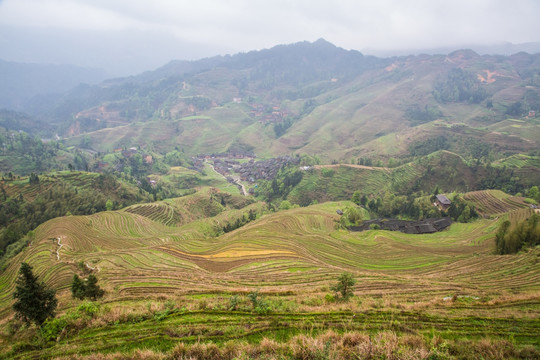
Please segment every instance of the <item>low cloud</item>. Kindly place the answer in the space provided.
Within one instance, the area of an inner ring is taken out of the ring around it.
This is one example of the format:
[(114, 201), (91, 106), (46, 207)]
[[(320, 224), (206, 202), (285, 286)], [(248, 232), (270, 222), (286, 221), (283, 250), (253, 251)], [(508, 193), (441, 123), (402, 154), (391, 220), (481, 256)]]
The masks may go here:
[[(113, 53), (124, 52), (144, 57), (143, 50), (150, 45), (159, 61), (169, 56), (192, 59), (197, 57), (271, 47), (277, 44), (324, 38), (343, 48), (362, 50), (366, 49), (393, 50), (511, 42), (516, 43), (539, 41), (540, 24), (536, 18), (540, 11), (540, 2), (533, 0), (518, 0), (511, 2), (503, 0), (462, 0), (446, 1), (418, 0), (414, 1), (382, 0), (370, 2), (349, 0), (313, 1), (212, 0), (187, 1), (155, 0), (150, 3), (145, 0), (5, 0), (0, 3), (0, 21), (3, 31), (0, 37), (6, 56), (15, 60), (14, 54), (22, 51), (13, 47), (27, 48), (31, 54), (31, 41), (14, 44), (8, 38), (23, 38), (21, 34), (67, 32), (84, 35), (87, 47), (78, 47), (74, 41), (61, 43), (62, 35), (49, 52), (59, 51), (61, 46), (80, 52), (105, 51), (102, 47), (89, 48), (90, 44), (109, 43), (106, 38), (125, 39), (116, 43)], [(35, 62), (52, 57), (46, 53), (35, 52)], [(137, 46), (137, 38), (141, 39), (139, 50)]]

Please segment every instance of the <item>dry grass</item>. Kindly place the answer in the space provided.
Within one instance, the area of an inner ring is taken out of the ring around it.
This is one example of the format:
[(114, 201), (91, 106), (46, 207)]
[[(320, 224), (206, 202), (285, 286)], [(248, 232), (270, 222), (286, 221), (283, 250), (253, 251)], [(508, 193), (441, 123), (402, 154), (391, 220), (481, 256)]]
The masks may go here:
[(150, 350), (137, 350), (132, 353), (126, 354), (119, 353), (103, 354), (94, 354), (87, 356), (81, 356), (77, 355), (65, 357), (59, 357), (58, 360), (165, 360), (169, 358), (164, 354)]
[(428, 339), (413, 335), (398, 336), (395, 332), (383, 332), (373, 335), (356, 332), (347, 332), (339, 335), (332, 330), (317, 336), (298, 335), (285, 343), (279, 343), (265, 338), (257, 344), (249, 344), (245, 342), (227, 342), (221, 345), (209, 342), (189, 344), (179, 343), (168, 353), (162, 353), (149, 350), (138, 350), (128, 354), (116, 353), (103, 355), (97, 354), (86, 356), (76, 356), (58, 358), (65, 360), (153, 359), (158, 360), (221, 360), (244, 359), (296, 359), (301, 360), (324, 359), (342, 360), (363, 359), (413, 360), (428, 359), (479, 359), (492, 360), (537, 358), (540, 352), (532, 348), (517, 349), (512, 343), (506, 340), (496, 340), (482, 339), (478, 341), (464, 341), (453, 343), (447, 343), (436, 337)]

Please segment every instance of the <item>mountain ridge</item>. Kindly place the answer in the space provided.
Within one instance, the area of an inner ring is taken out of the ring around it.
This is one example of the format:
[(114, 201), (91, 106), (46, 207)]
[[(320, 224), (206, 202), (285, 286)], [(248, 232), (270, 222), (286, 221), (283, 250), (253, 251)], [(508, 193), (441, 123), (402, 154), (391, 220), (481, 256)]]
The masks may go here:
[[(447, 55), (414, 55), (405, 57), (381, 58), (365, 55), (355, 50), (345, 50), (322, 39), (312, 43), (305, 41), (258, 51), (208, 58), (197, 61), (173, 61), (153, 71), (126, 78), (110, 79), (96, 85), (81, 85), (55, 101), (49, 101), (40, 113), (43, 119), (59, 125), (59, 134), (68, 137), (68, 144), (77, 145), (83, 135), (91, 137), (95, 150), (104, 151), (123, 146), (146, 146), (155, 142), (154, 135), (145, 131), (146, 137), (141, 139), (118, 136), (119, 126), (152, 127), (156, 134), (174, 127), (177, 132), (169, 132), (170, 139), (160, 137), (157, 147), (164, 151), (179, 143), (199, 153), (224, 152), (233, 144), (255, 149), (260, 156), (267, 157), (289, 154), (316, 154), (324, 157), (326, 161), (347, 159), (360, 156), (382, 157), (401, 156), (401, 151), (392, 150), (392, 145), (382, 143), (393, 138), (396, 147), (402, 149), (429, 134), (429, 124), (441, 122), (449, 127), (461, 124), (473, 129), (484, 125), (494, 134), (504, 125), (504, 136), (518, 136), (534, 144), (537, 130), (533, 119), (521, 125), (531, 133), (504, 124), (508, 117), (523, 118), (529, 110), (540, 111), (540, 54), (533, 55), (522, 53), (506, 56), (481, 55), (471, 50), (457, 50)], [(114, 143), (99, 143), (104, 132), (117, 134)], [(216, 139), (215, 129), (222, 129), (221, 140)], [(185, 119), (198, 119), (196, 126)], [(527, 151), (528, 146), (521, 146), (518, 150)], [(399, 134), (409, 133), (406, 139)]]

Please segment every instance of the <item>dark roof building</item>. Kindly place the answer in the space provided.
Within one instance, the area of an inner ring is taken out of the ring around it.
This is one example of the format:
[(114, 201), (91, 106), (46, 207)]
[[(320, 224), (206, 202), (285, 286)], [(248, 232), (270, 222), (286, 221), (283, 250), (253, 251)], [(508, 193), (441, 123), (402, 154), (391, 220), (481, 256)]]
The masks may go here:
[(442, 205), (447, 206), (451, 205), (451, 201), (444, 195), (436, 195), (436, 198), (438, 202)]

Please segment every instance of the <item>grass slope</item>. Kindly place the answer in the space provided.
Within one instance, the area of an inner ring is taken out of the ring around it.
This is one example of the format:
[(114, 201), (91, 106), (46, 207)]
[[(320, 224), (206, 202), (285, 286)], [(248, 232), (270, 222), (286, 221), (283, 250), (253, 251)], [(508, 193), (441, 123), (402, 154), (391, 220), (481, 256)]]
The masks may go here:
[[(259, 341), (263, 337), (284, 341), (311, 328), (313, 335), (328, 329), (374, 332), (384, 329), (397, 332), (412, 332), (420, 336), (435, 334), (447, 340), (493, 338), (512, 336), (519, 346), (528, 345), (539, 346), (539, 288), (538, 248), (512, 256), (493, 256), (493, 238), (500, 219), (483, 219), (470, 224), (453, 224), (449, 230), (429, 235), (413, 235), (379, 230), (355, 233), (336, 228), (336, 209), (351, 206), (350, 202), (332, 202), (268, 214), (232, 232), (216, 236), (214, 226), (246, 213), (251, 208), (261, 211), (260, 205), (253, 204), (241, 209), (230, 209), (215, 213), (200, 202), (204, 194), (147, 205), (157, 215), (133, 213), (138, 207), (86, 216), (72, 216), (51, 220), (36, 229), (35, 241), (13, 261), (0, 278), (1, 323), (5, 324), (11, 315), (10, 305), (18, 264), (22, 261), (30, 262), (39, 276), (58, 291), (61, 312), (73, 311), (79, 302), (70, 299), (69, 287), (72, 276), (80, 271), (76, 265), (81, 261), (93, 268), (107, 292), (100, 318), (90, 320), (86, 328), (79, 330), (76, 338), (69, 336), (39, 352), (48, 355), (118, 351), (125, 352), (139, 347), (169, 352), (179, 340), (189, 343), (197, 339), (210, 340), (220, 343), (233, 339)], [(349, 271), (359, 280), (354, 289), (356, 297), (351, 303), (325, 303), (324, 296), (339, 274)], [(271, 313), (265, 317), (250, 313), (248, 300), (241, 295), (258, 289), (268, 299)], [(171, 226), (170, 213), (163, 211), (165, 206), (196, 214), (181, 226)], [(239, 294), (241, 312), (228, 312), (230, 294)], [(160, 320), (155, 320), (167, 307), (165, 300), (173, 301), (174, 307)], [(444, 297), (464, 296), (448, 303)], [(28, 357), (37, 353), (29, 348)], [(136, 344), (127, 339), (138, 338)], [(246, 322), (254, 327), (243, 327)]]

